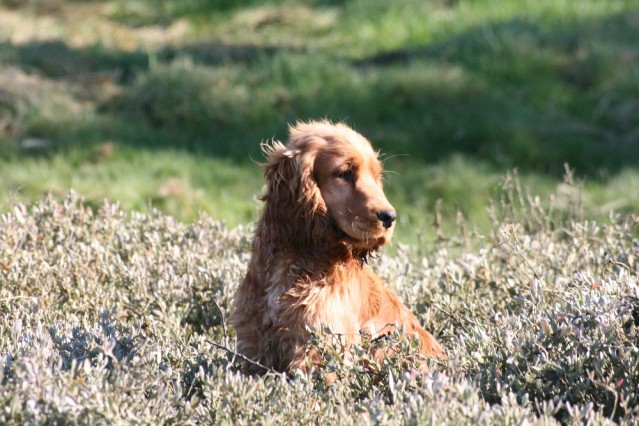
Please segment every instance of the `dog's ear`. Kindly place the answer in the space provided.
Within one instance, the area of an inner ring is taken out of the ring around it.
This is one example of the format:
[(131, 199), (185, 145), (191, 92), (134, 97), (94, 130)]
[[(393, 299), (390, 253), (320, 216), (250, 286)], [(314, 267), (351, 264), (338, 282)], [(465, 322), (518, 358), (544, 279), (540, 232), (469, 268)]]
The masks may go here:
[(297, 253), (321, 249), (321, 243), (326, 240), (330, 225), (327, 217), (326, 206), (313, 174), (313, 168), (318, 151), (325, 141), (319, 138), (311, 137), (303, 139), (294, 139), (287, 147), (278, 142), (262, 145), (262, 149), (268, 160), (263, 166), (267, 185), (267, 191), (263, 198), (266, 202), (263, 220), (267, 226), (271, 241), (278, 239), (280, 243), (292, 246)]

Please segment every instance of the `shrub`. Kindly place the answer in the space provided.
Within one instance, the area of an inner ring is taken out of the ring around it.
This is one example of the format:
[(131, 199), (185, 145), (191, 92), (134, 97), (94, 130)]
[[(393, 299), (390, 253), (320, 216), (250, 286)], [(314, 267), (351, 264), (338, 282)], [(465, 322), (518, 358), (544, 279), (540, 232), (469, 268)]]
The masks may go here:
[[(237, 370), (238, 357), (233, 352), (233, 331), (226, 326), (230, 301), (250, 257), (250, 228), (229, 229), (204, 217), (189, 226), (156, 212), (147, 215), (123, 212), (117, 204), (105, 203), (93, 211), (73, 192), (60, 201), (49, 197), (31, 205), (17, 204), (0, 217), (0, 377), (1, 423), (299, 423), (338, 422), (354, 423), (519, 424), (639, 422), (639, 350), (638, 217), (631, 215), (611, 217), (606, 223), (579, 220), (574, 214), (555, 215), (556, 206), (540, 202), (514, 186), (508, 186), (503, 203), (494, 205), (492, 234), (475, 240), (476, 249), (460, 248), (457, 240), (441, 241), (424, 253), (400, 246), (396, 255), (382, 257), (373, 266), (445, 346), (451, 360), (445, 365), (433, 365), (433, 372), (425, 375), (415, 372), (415, 349), (406, 342), (382, 364), (370, 359), (365, 342), (359, 347), (341, 348), (338, 339), (318, 329), (312, 335), (325, 365), (310, 374), (247, 376)], [(325, 373), (332, 373), (337, 380), (329, 386)]]

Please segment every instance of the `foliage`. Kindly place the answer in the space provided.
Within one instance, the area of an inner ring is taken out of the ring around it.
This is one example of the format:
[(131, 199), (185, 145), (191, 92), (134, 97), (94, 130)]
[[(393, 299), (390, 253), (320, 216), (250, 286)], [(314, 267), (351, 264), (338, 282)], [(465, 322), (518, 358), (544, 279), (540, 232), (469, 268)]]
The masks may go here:
[(423, 374), (416, 371), (416, 352), (408, 342), (400, 343), (381, 364), (369, 356), (370, 346), (397, 342), (364, 342), (361, 347), (342, 347), (337, 337), (316, 329), (313, 341), (323, 358), (323, 366), (310, 374), (247, 376), (237, 371), (238, 358), (233, 352), (233, 331), (226, 326), (231, 299), (250, 257), (250, 228), (229, 229), (205, 216), (188, 225), (155, 211), (147, 215), (122, 210), (118, 205), (106, 202), (93, 210), (74, 192), (61, 201), (50, 197), (30, 205), (14, 204), (0, 219), (0, 377), (1, 423), (219, 423), (226, 424), (343, 422), (347, 423), (530, 424), (578, 423), (605, 424), (615, 421), (631, 424), (639, 420), (639, 369), (637, 337), (639, 322), (639, 218), (633, 215), (613, 216), (604, 221), (582, 220), (579, 209), (560, 209), (561, 199), (546, 203), (524, 190), (515, 175), (505, 178), (504, 190), (491, 209), (494, 224), (485, 237), (464, 233), (419, 252), (401, 245), (394, 256), (383, 256), (372, 266), (441, 341), (450, 357), (448, 364), (432, 365), (431, 373)]

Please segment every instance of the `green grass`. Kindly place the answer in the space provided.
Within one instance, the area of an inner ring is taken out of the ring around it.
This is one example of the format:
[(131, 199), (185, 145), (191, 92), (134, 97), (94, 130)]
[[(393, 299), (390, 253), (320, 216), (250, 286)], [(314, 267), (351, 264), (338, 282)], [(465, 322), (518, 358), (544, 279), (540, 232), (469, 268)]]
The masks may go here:
[(91, 202), (97, 205), (105, 199), (117, 200), (124, 206), (140, 211), (148, 211), (155, 208), (187, 221), (197, 219), (203, 211), (234, 226), (256, 220), (258, 204), (254, 197), (262, 186), (261, 176), (247, 166), (236, 166), (225, 161), (207, 157), (201, 158), (176, 150), (150, 151), (123, 149), (112, 154), (108, 161), (101, 161), (97, 158), (100, 153), (73, 161), (68, 154), (56, 154), (50, 157), (24, 159), (4, 166), (0, 172), (0, 178), (6, 185), (0, 193), (4, 200), (37, 198), (45, 190), (56, 196), (62, 196), (71, 188), (88, 195)]
[[(18, 2), (6, 0), (0, 6), (0, 195), (30, 200), (49, 190), (59, 194), (73, 187), (95, 203), (105, 198), (121, 201), (124, 207), (145, 210), (149, 204), (188, 222), (202, 210), (233, 225), (249, 222), (257, 217), (253, 196), (261, 191), (259, 141), (272, 137), (285, 139), (287, 124), (299, 119), (326, 118), (346, 121), (369, 138), (385, 154), (387, 168), (396, 172), (386, 187), (400, 214), (399, 240), (415, 243), (415, 229), (432, 241), (434, 206), (440, 198), (446, 228), (452, 230), (458, 208), (475, 228), (485, 229), (489, 221), (484, 207), (505, 173), (516, 167), (523, 181), (543, 197), (554, 196), (567, 162), (584, 182), (586, 215), (607, 215), (610, 207), (630, 212), (639, 208), (636, 183), (639, 178), (639, 103), (638, 6), (632, 1), (424, 1), (203, 1), (82, 1)], [(41, 141), (41, 148), (24, 148), (33, 140)], [(101, 155), (104, 146), (115, 147), (112, 154)]]

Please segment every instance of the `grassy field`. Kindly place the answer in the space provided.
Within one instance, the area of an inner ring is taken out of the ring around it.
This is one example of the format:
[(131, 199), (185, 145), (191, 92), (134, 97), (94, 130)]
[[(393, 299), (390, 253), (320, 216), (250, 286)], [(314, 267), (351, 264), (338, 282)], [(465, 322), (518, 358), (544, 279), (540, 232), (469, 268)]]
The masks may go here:
[(417, 235), (432, 242), (434, 207), (440, 198), (445, 229), (453, 230), (459, 209), (474, 229), (488, 229), (485, 207), (508, 171), (517, 167), (521, 180), (543, 198), (561, 197), (561, 179), (567, 162), (582, 182), (582, 198), (586, 217), (605, 217), (610, 210), (635, 212), (639, 205), (639, 54), (639, 8), (634, 1), (409, 1), (167, 1), (2, 0), (0, 10), (0, 200), (32, 200), (49, 191), (60, 196), (73, 187), (96, 206), (105, 198), (121, 202), (124, 207), (148, 212), (149, 205), (189, 222), (202, 211), (233, 226), (254, 221), (259, 206), (253, 201), (262, 184), (258, 166), (260, 140), (285, 137), (287, 124), (299, 119), (326, 118), (344, 120), (370, 138), (385, 154), (387, 168), (396, 172), (387, 184), (390, 198), (400, 212), (399, 240), (415, 244)]

